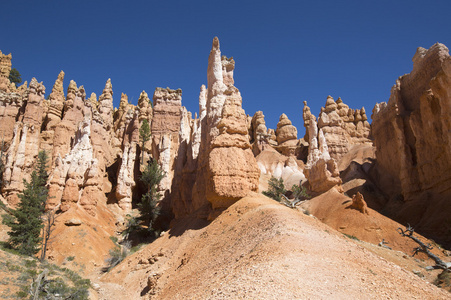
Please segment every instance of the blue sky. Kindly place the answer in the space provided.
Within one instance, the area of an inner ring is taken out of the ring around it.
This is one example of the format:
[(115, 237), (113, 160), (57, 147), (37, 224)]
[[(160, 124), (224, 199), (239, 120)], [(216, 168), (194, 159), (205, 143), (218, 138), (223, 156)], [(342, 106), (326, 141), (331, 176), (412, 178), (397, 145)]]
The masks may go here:
[(235, 85), (241, 92), (246, 113), (252, 115), (258, 110), (264, 111), (268, 128), (275, 128), (280, 115), (285, 112), (298, 129), (299, 137), (303, 137), (302, 101), (306, 100), (316, 116), (328, 95), (339, 97), (352, 108), (365, 107), (370, 118), (374, 103), (388, 100), (390, 89), (398, 77), (411, 71), (413, 56), (418, 46), (428, 48), (438, 41), (451, 47), (451, 28), (449, 20), (451, 1), (242, 1), (47, 1), (5, 1), (1, 5), (0, 29), (0, 51), (13, 54), (12, 64), (28, 82), (33, 76), (44, 83), (48, 95), (60, 70), (64, 70), (66, 74), (64, 85), (66, 90), (71, 79), (84, 86), (89, 96), (92, 91), (100, 95), (108, 77), (112, 79), (115, 107), (119, 102), (121, 93), (126, 93), (135, 105), (141, 91), (146, 90), (151, 98), (155, 87), (182, 88), (182, 104), (194, 113), (198, 111), (198, 95), (201, 84), (206, 84), (207, 62), (213, 36), (219, 36), (222, 54), (236, 59)]

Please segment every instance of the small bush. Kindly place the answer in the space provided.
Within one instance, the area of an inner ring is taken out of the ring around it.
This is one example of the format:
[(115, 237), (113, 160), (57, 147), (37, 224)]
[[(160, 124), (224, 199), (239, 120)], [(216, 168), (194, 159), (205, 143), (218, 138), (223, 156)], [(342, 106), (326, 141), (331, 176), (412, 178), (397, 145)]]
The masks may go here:
[(121, 262), (129, 255), (130, 251), (130, 244), (129, 242), (124, 245), (123, 246), (119, 245), (109, 251), (110, 257), (105, 260), (105, 261), (107, 263), (107, 267), (103, 270), (107, 272), (108, 272)]
[(75, 258), (75, 256), (70, 256), (65, 259), (68, 261), (73, 261)]
[(358, 241), (360, 241), (358, 238), (353, 235), (347, 234), (345, 234), (343, 235), (351, 239)]

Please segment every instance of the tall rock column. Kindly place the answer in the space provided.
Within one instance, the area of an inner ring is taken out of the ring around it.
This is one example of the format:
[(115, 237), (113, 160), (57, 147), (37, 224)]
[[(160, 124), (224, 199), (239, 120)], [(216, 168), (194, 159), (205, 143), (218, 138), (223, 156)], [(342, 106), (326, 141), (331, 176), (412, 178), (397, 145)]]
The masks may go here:
[[(148, 121), (149, 127), (152, 123), (153, 111), (148, 94), (144, 91), (142, 91), (138, 100), (138, 117), (140, 129), (142, 125), (144, 120)], [(152, 141), (150, 140), (144, 144), (144, 149), (141, 149), (140, 155), (143, 162), (147, 162), (151, 157), (152, 145)], [(140, 140), (140, 148), (142, 147), (142, 143)]]
[(13, 140), (8, 150), (4, 175), (4, 180), (5, 184), (3, 189), (7, 194), (7, 200), (13, 204), (17, 201), (17, 192), (23, 191), (23, 179), (28, 180), (31, 173), (39, 151), (40, 143), (40, 133), (43, 117), (43, 104), (45, 89), (44, 85), (33, 78), (30, 84), (27, 102), (24, 113), (21, 119), (15, 124)]
[(181, 100), (182, 94), (182, 89), (173, 90), (169, 88), (156, 88), (153, 97), (154, 104), (152, 124), (151, 128), (152, 136), (152, 147), (153, 157), (158, 160), (162, 169), (166, 174), (161, 182), (159, 187), (162, 192), (170, 191), (172, 182), (174, 175), (174, 171), (175, 167), (174, 163), (177, 156), (180, 143), (179, 138), (179, 132), (181, 128), (182, 112)]
[(208, 200), (212, 205), (213, 209), (220, 208), (226, 208), (241, 198), (247, 195), (251, 191), (257, 191), (260, 172), (249, 142), (247, 126), (245, 113), (241, 106), (242, 101), (239, 93), (235, 87), (232, 87), (227, 90), (228, 96), (225, 102), (222, 113), (222, 117), (217, 126), (219, 134), (212, 142), (209, 155), (208, 174), (208, 179), (206, 195)]
[[(307, 128), (309, 140), (309, 151), (307, 161), (304, 170), (304, 174), (308, 181), (310, 188), (310, 190), (316, 193), (323, 193), (336, 186), (341, 184), (341, 180), (339, 176), (339, 171), (336, 163), (334, 159), (330, 157), (327, 143), (321, 128), (319, 131), (314, 115), (307, 113), (311, 110), (309, 108), (304, 110), (304, 116), (308, 118), (307, 120), (304, 119)], [(303, 105), (307, 106), (306, 101)]]
[(0, 91), (9, 92), (10, 92), (10, 85), (9, 76), (11, 68), (11, 62), (12, 56), (11, 54), (5, 55), (7, 54), (2, 54), (1, 50), (0, 52)]
[(45, 121), (44, 131), (41, 134), (42, 143), (41, 148), (49, 153), (49, 157), (53, 152), (53, 148), (54, 132), (56, 125), (60, 122), (62, 118), (65, 101), (63, 86), (63, 82), (65, 73), (61, 71), (58, 76), (56, 80), (51, 93), (49, 96), (49, 100), (50, 102), (48, 112)]
[[(208, 63), (207, 77), (208, 83), (206, 105), (206, 114), (201, 124), (201, 143), (199, 151), (196, 181), (192, 190), (191, 212), (209, 204), (214, 208), (224, 208), (231, 204), (251, 191), (258, 190), (258, 177), (259, 171), (254, 157), (250, 148), (247, 126), (247, 119), (241, 107), (241, 96), (238, 90), (234, 85), (233, 72), (235, 64), (234, 60), (221, 57), (218, 37), (214, 37)], [(227, 107), (224, 105), (228, 101)], [(232, 140), (227, 141), (228, 137)]]
[(129, 211), (132, 207), (133, 190), (136, 184), (135, 179), (135, 166), (137, 146), (139, 139), (139, 123), (137, 111), (131, 109), (126, 113), (125, 128), (123, 139), (122, 153), (121, 164), (118, 173), (117, 179), (116, 196), (118, 200), (118, 205), (125, 211)]

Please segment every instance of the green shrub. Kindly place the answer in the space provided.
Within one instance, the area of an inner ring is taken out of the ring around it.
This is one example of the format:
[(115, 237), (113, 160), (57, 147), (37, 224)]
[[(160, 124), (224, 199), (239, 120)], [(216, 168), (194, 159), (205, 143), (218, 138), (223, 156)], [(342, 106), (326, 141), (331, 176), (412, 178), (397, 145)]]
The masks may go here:
[(282, 201), (282, 194), (283, 196), (286, 192), (286, 191), (282, 177), (278, 179), (272, 176), (268, 182), (268, 190), (262, 192), (264, 195), (277, 201), (280, 202)]

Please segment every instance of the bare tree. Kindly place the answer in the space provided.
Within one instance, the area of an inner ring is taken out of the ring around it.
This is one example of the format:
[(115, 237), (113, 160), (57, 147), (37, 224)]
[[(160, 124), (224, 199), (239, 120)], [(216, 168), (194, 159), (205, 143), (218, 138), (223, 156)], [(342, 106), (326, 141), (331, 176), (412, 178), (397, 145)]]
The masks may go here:
[(54, 230), (55, 221), (56, 217), (55, 210), (50, 210), (45, 213), (43, 217), (44, 221), (43, 236), (42, 242), (41, 255), (40, 260), (43, 261), (45, 260), (48, 245)]
[(436, 265), (431, 268), (438, 269), (442, 269), (446, 271), (450, 271), (451, 267), (451, 263), (447, 263), (443, 261), (437, 256), (433, 254), (430, 250), (434, 247), (430, 244), (425, 244), (417, 237), (413, 235), (414, 231), (414, 227), (413, 229), (408, 223), (408, 225), (404, 231), (402, 228), (398, 228), (397, 230), (402, 236), (410, 238), (418, 244), (419, 244), (419, 247), (415, 248), (412, 256), (416, 255), (418, 252), (422, 252), (426, 254), (432, 259), (435, 261)]

